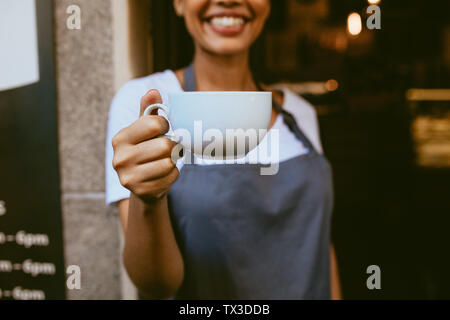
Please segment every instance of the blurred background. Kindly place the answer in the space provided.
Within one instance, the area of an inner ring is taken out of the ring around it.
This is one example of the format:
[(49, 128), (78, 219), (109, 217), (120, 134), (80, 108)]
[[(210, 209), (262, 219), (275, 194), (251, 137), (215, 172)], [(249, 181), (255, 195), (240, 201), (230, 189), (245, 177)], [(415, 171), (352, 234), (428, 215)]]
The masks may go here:
[[(344, 299), (450, 299), (450, 258), (448, 253), (450, 216), (450, 22), (447, 13), (448, 1), (386, 0), (275, 0), (271, 18), (263, 34), (252, 50), (253, 69), (258, 78), (268, 83), (283, 83), (312, 103), (318, 112), (324, 150), (333, 167), (335, 188), (335, 207), (333, 219), (333, 237), (337, 252)], [(108, 108), (114, 94), (127, 80), (155, 72), (187, 65), (192, 58), (193, 46), (181, 20), (175, 16), (171, 0), (39, 0), (35, 2), (40, 76), (33, 84), (0, 90), (0, 295), (0, 299), (28, 297), (62, 298), (81, 299), (118, 299), (134, 297), (133, 289), (120, 267), (120, 248), (122, 243), (115, 209), (104, 206), (104, 146)], [(25, 248), (17, 239), (19, 230), (48, 235), (50, 244)], [(65, 287), (66, 269), (70, 265), (79, 265), (82, 272), (81, 290), (69, 290)], [(26, 259), (49, 262), (48, 271), (34, 277), (17, 265)], [(377, 264), (381, 269), (381, 290), (368, 290), (366, 267)], [(367, 6), (376, 4), (380, 10), (381, 29), (367, 29)], [(67, 21), (74, 11), (67, 10), (72, 4), (80, 7), (81, 29), (69, 29)], [(18, 286), (31, 289), (28, 294), (11, 294)], [(21, 30), (3, 30), (1, 34), (7, 39)], [(0, 44), (2, 49), (8, 47), (8, 42)]]

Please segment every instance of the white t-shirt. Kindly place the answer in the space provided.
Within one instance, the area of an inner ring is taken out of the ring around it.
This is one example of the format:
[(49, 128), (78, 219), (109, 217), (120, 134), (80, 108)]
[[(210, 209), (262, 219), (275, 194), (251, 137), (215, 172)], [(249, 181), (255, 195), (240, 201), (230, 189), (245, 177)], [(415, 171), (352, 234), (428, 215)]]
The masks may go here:
[[(140, 101), (143, 95), (151, 89), (157, 89), (161, 94), (163, 103), (167, 103), (169, 92), (179, 92), (183, 90), (174, 72), (169, 70), (129, 81), (117, 93), (112, 102), (109, 113), (106, 146), (106, 201), (108, 205), (130, 197), (130, 191), (121, 185), (117, 174), (112, 165), (113, 156), (112, 139), (120, 130), (130, 125), (138, 119), (140, 111)], [(284, 123), (282, 118), (279, 114), (274, 125), (256, 148), (249, 152), (246, 158), (257, 159), (257, 162), (266, 164), (286, 161), (310, 151), (295, 136)], [(282, 107), (294, 116), (299, 126), (318, 152), (322, 152), (317, 118), (315, 110), (309, 103), (294, 93), (283, 87), (279, 87), (284, 92), (284, 102)], [(263, 143), (265, 138), (271, 141), (271, 136), (276, 129), (278, 136), (277, 157), (271, 155), (272, 148), (267, 148), (268, 143)], [(207, 165), (221, 163), (217, 160), (208, 160), (195, 157), (195, 163), (199, 165)], [(184, 161), (182, 159), (177, 162), (177, 167), (181, 172)], [(251, 157), (258, 152), (258, 157)]]

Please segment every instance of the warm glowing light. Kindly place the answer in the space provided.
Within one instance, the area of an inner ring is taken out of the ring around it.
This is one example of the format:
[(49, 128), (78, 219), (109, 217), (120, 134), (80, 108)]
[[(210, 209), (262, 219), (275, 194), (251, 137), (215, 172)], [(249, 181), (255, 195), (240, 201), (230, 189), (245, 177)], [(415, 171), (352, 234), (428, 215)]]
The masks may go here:
[(409, 89), (406, 94), (407, 100), (412, 101), (450, 101), (450, 89), (424, 89), (412, 88), (414, 89)]
[(355, 35), (355, 36), (361, 33), (362, 29), (362, 23), (361, 16), (357, 13), (353, 12), (355, 13), (351, 13), (348, 17), (347, 24), (348, 31), (351, 35)]
[(368, 3), (374, 5), (376, 5), (380, 3), (382, 1), (380, 0), (368, 0)]
[(339, 88), (339, 82), (333, 79), (329, 79), (325, 84), (325, 88), (330, 92), (335, 91)]

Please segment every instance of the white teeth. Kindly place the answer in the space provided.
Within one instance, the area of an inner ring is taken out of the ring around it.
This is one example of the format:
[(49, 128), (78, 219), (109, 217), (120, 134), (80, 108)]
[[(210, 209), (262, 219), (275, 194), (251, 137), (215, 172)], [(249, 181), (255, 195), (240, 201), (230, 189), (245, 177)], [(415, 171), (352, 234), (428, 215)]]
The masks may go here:
[(222, 27), (233, 27), (242, 26), (245, 22), (245, 20), (243, 18), (239, 17), (214, 17), (213, 19), (212, 17), (211, 23), (212, 25)]

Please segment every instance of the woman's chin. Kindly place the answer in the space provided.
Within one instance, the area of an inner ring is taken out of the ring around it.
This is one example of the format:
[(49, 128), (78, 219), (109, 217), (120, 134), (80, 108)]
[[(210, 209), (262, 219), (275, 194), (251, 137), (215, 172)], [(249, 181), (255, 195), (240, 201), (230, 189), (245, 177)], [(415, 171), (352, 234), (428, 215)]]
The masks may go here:
[(237, 55), (245, 53), (249, 50), (250, 46), (246, 46), (242, 44), (242, 41), (224, 40), (226, 41), (215, 41), (215, 42), (208, 45), (207, 45), (206, 49), (210, 52), (217, 55)]

